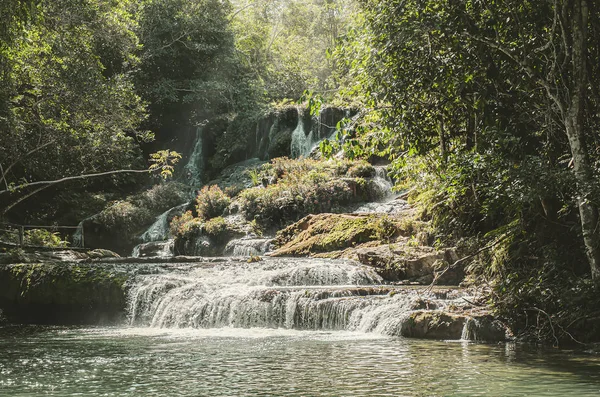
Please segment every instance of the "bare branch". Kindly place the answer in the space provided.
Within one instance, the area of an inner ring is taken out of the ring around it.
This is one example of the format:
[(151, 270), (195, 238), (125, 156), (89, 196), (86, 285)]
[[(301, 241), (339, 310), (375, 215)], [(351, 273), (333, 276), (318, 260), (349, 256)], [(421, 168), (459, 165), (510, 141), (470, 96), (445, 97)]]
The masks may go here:
[[(85, 179), (102, 176), (114, 175), (116, 174), (149, 173), (154, 172), (149, 170), (114, 170), (112, 171), (103, 172), (97, 173), (87, 174), (75, 176), (65, 177), (60, 179), (48, 181), (40, 181), (23, 184), (14, 188), (17, 190), (23, 188), (25, 188), (43, 185), (53, 185), (69, 181)], [(9, 189), (4, 190), (0, 190), (0, 194), (9, 193), (14, 190)]]

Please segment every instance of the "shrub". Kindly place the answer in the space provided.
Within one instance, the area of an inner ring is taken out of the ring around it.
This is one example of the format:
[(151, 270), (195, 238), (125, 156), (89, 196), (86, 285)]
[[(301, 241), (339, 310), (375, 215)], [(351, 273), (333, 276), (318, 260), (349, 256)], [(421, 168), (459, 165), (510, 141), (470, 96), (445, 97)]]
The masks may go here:
[(365, 161), (361, 161), (356, 164), (350, 167), (347, 172), (347, 175), (351, 177), (360, 177), (365, 178), (374, 177), (376, 173), (375, 169), (372, 165)]
[(170, 224), (170, 231), (173, 236), (181, 236), (185, 234), (193, 225), (195, 219), (191, 211), (187, 211), (180, 216), (175, 216), (172, 220)]
[(217, 238), (227, 230), (228, 226), (223, 217), (217, 217), (204, 222), (204, 232), (210, 237)]
[(206, 220), (222, 215), (226, 208), (230, 205), (231, 201), (230, 197), (226, 194), (217, 186), (213, 185), (214, 186), (204, 186), (196, 198), (197, 206), (197, 212), (199, 217)]
[(313, 160), (302, 160), (296, 161), (283, 158), (274, 160), (270, 167), (265, 167), (262, 172), (274, 173), (278, 182), (270, 185), (265, 188), (259, 187), (247, 189), (240, 194), (240, 208), (249, 220), (255, 220), (260, 223), (276, 225), (295, 221), (310, 213), (327, 212), (335, 211), (343, 205), (349, 204), (357, 199), (354, 187), (355, 183), (354, 179), (340, 179), (336, 171), (336, 163), (320, 162)]
[(25, 231), (24, 236), (24, 241), (25, 245), (36, 246), (40, 247), (61, 248), (66, 248), (69, 243), (61, 238), (58, 233), (53, 233), (47, 230), (43, 229), (34, 229)]

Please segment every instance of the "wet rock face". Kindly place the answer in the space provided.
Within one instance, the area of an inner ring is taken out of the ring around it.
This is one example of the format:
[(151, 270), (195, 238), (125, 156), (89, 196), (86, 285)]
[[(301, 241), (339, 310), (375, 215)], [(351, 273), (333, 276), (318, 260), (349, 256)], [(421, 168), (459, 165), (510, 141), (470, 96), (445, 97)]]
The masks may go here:
[(470, 317), (467, 321), (463, 335), (463, 338), (473, 341), (490, 342), (498, 342), (510, 339), (510, 332), (505, 325), (491, 315), (481, 315)]
[(9, 321), (15, 323), (46, 324), (108, 324), (120, 322), (124, 319), (126, 304), (125, 284), (129, 276), (125, 271), (103, 265), (63, 263), (45, 263), (41, 264), (17, 264), (0, 266), (0, 309)]
[(506, 326), (489, 314), (469, 315), (464, 314), (430, 310), (420, 310), (410, 313), (402, 324), (401, 331), (401, 335), (405, 337), (428, 339), (453, 340), (465, 340), (491, 343), (505, 341), (510, 339), (510, 332)]

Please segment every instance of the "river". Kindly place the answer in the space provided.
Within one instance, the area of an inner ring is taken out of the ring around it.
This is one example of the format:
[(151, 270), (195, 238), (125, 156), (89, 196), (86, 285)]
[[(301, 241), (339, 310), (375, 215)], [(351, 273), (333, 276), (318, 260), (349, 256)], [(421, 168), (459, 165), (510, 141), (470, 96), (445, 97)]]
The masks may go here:
[(468, 309), (467, 290), (441, 288), (432, 290), (385, 284), (373, 269), (349, 261), (337, 260), (267, 258), (256, 263), (233, 259), (205, 263), (164, 265), (157, 270), (139, 274), (131, 280), (127, 320), (118, 327), (0, 326), (0, 396), (393, 396), (600, 396), (600, 355), (539, 349), (510, 343), (480, 344), (463, 340), (470, 338), (466, 322), (461, 341), (437, 341), (402, 338), (410, 314), (419, 311)]
[(0, 328), (0, 396), (388, 396), (598, 396), (600, 392), (600, 357), (534, 348), (507, 343), (490, 345), (461, 342), (430, 341), (385, 337), (373, 334), (341, 331), (332, 332), (271, 329), (170, 329), (125, 327), (113, 328), (12, 327)]

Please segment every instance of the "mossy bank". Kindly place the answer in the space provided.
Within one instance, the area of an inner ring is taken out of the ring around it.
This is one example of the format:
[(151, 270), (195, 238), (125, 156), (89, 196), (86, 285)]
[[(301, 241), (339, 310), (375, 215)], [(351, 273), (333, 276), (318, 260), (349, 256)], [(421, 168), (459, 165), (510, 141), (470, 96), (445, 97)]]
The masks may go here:
[(126, 299), (126, 285), (130, 276), (126, 269), (104, 264), (81, 264), (58, 262), (57, 263), (17, 264), (0, 265), (0, 309), (6, 320), (12, 323), (51, 324), (109, 324), (121, 322), (125, 319)]

